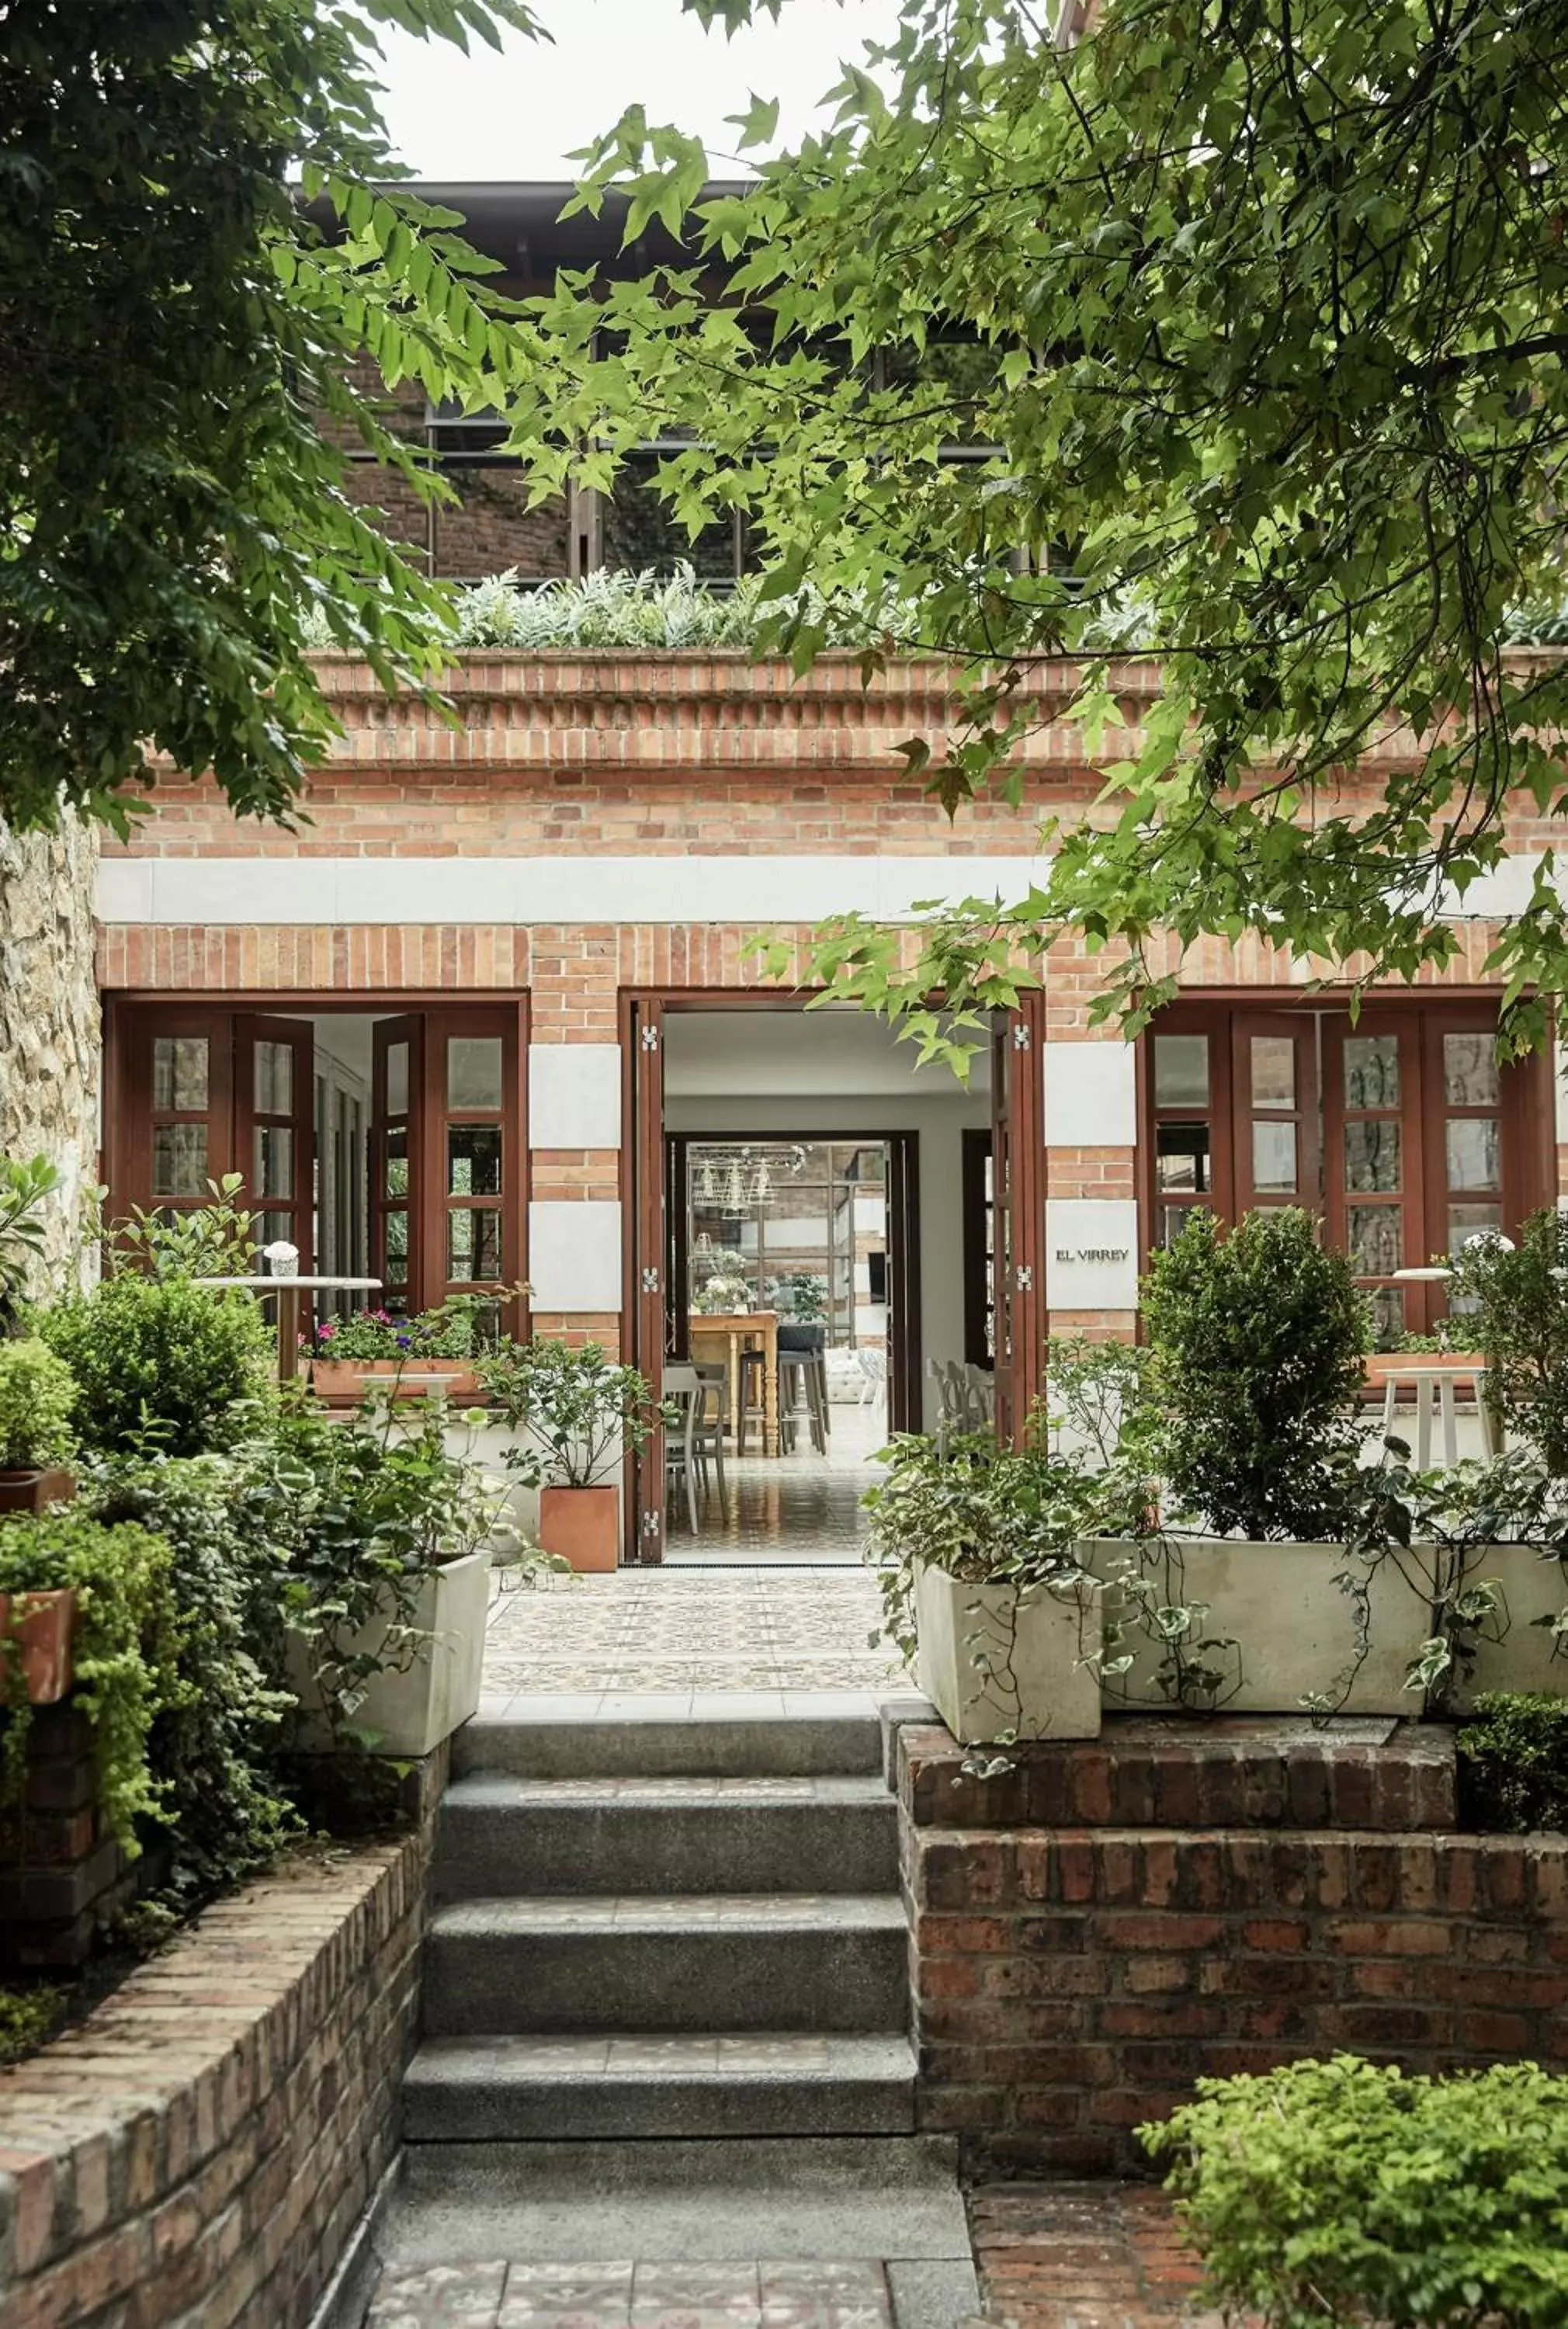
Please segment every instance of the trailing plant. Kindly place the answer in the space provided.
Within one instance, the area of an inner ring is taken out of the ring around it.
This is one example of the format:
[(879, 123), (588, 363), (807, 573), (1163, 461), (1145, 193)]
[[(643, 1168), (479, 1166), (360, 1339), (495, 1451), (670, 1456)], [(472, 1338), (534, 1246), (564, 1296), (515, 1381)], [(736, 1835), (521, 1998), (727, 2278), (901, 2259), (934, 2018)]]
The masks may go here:
[(1360, 1435), (1355, 1419), (1370, 1341), (1367, 1308), (1345, 1256), (1319, 1245), (1317, 1221), (1301, 1208), (1282, 1208), (1251, 1213), (1228, 1235), (1212, 1214), (1197, 1209), (1172, 1244), (1155, 1255), (1142, 1293), (1150, 1338), (1149, 1386), (1162, 1417), (1158, 1452), (1171, 1509), (1203, 1517), (1214, 1531), (1253, 1538), (1315, 1539), (1334, 1533), (1349, 1494)]
[(1523, 1621), (1549, 1631), (1558, 1650), (1568, 1644), (1568, 1483), (1555, 1477), (1525, 1449), (1422, 1475), (1411, 1468), (1404, 1442), (1391, 1438), (1382, 1464), (1357, 1476), (1357, 1496), (1346, 1520), (1347, 1566), (1338, 1580), (1353, 1606), (1353, 1659), (1337, 1687), (1314, 1711), (1329, 1712), (1343, 1702), (1368, 1651), (1372, 1582), (1382, 1566), (1392, 1561), (1410, 1592), (1430, 1611), (1432, 1629), (1409, 1665), (1405, 1687), (1422, 1693), (1424, 1711), (1434, 1714), (1445, 1708), (1457, 1683), (1470, 1680), (1481, 1643), (1502, 1641), (1520, 1616), (1509, 1608), (1501, 1581), (1485, 1575), (1488, 1550), (1501, 1545), (1532, 1546), (1541, 1556), (1543, 1608)]
[(286, 1627), (304, 1642), (329, 1721), (341, 1737), (354, 1739), (353, 1717), (374, 1675), (409, 1669), (428, 1638), (412, 1620), (421, 1585), (430, 1572), (484, 1546), (499, 1521), (505, 1488), (466, 1457), (451, 1453), (446, 1443), (447, 1409), (437, 1398), (400, 1408), (372, 1394), (362, 1410), (337, 1421), (303, 1395), (286, 1398), (273, 1429), (243, 1453), (250, 1491), (250, 1524), (268, 1534), (285, 1555), (279, 1604)]
[(322, 1320), (313, 1336), (313, 1356), (332, 1361), (399, 1361), (415, 1364), (421, 1359), (454, 1360), (473, 1357), (495, 1339), (487, 1327), (494, 1314), (497, 1297), (455, 1295), (437, 1307), (403, 1320), (383, 1309), (360, 1311), (345, 1321)]
[(1568, 2315), (1568, 2083), (1526, 2061), (1436, 2079), (1341, 2054), (1328, 2061), (1297, 2061), (1263, 2075), (1197, 2081), (1197, 2099), (1138, 2133), (1151, 2155), (1172, 2161), (1168, 2179), (1183, 2228), (1204, 2260), (1203, 2298), (1229, 2315), (1255, 2315), (1270, 2329), (1318, 2329), (1374, 2323), (1398, 2329), (1557, 2329)]
[(1152, 1679), (1162, 1702), (1197, 1711), (1216, 1712), (1235, 1695), (1244, 1679), (1243, 1645), (1235, 1637), (1211, 1628), (1211, 1605), (1188, 1597), (1182, 1542), (1176, 1534), (1158, 1528), (1133, 1532), (1121, 1557), (1110, 1560), (1103, 1581), (1106, 1595), (1097, 1668), (1108, 1695), (1140, 1704), (1122, 1684), (1136, 1663), (1137, 1638), (1141, 1636), (1159, 1651)]
[(1568, 1270), (1568, 1216), (1553, 1208), (1536, 1212), (1525, 1221), (1516, 1249), (1497, 1237), (1479, 1238), (1463, 1248), (1455, 1261), (1449, 1298), (1477, 1306), (1470, 1328), (1488, 1361), (1483, 1395), (1501, 1423), (1535, 1447), (1552, 1473), (1568, 1476), (1568, 1279), (1553, 1274)]
[(70, 1419), (78, 1396), (78, 1384), (69, 1366), (35, 1336), (0, 1343), (0, 1470), (41, 1470), (69, 1462), (76, 1444)]
[(243, 1464), (218, 1456), (172, 1458), (155, 1454), (105, 1459), (83, 1481), (80, 1494), (89, 1512), (108, 1523), (131, 1521), (157, 1534), (169, 1550), (169, 1579), (176, 1612), (171, 1639), (172, 1673), (168, 1696), (153, 1726), (148, 1753), (169, 1833), (170, 1872), (159, 1892), (164, 1905), (181, 1914), (250, 1877), (305, 1832), (272, 1771), (281, 1723), (296, 1702), (283, 1681), (280, 1613), (284, 1562)]
[(673, 1420), (673, 1410), (660, 1410), (647, 1379), (636, 1369), (615, 1362), (596, 1342), (577, 1346), (542, 1338), (525, 1344), (507, 1344), (480, 1361), (476, 1370), (480, 1382), (507, 1425), (528, 1435), (506, 1452), (507, 1466), (523, 1485), (588, 1488), (611, 1478), (624, 1452), (641, 1450), (659, 1419)]
[(1021, 1591), (1088, 1592), (1093, 1587), (1075, 1557), (1075, 1542), (1105, 1523), (1104, 1486), (1075, 1460), (1033, 1447), (1022, 1451), (1001, 1446), (987, 1432), (951, 1439), (944, 1454), (933, 1438), (897, 1434), (880, 1455), (887, 1476), (861, 1498), (869, 1517), (866, 1556), (876, 1570), (884, 1607), (884, 1627), (871, 1640), (891, 1637), (907, 1662), (915, 1653), (915, 1585), (922, 1568), (932, 1567), (966, 1584), (1015, 1586)]
[(1568, 1829), (1568, 1700), (1542, 1693), (1482, 1693), (1476, 1700), (1472, 1720), (1457, 1734), (1461, 1815), (1467, 1825), (1488, 1832), (1518, 1833)]
[(156, 1447), (168, 1456), (191, 1456), (233, 1447), (253, 1426), (269, 1396), (272, 1333), (249, 1293), (205, 1289), (183, 1274), (156, 1277), (128, 1268), (34, 1317), (37, 1334), (70, 1369), (79, 1387), (71, 1421), (85, 1448), (108, 1455)]
[(0, 1336), (14, 1332), (19, 1300), (29, 1279), (44, 1263), (46, 1252), (43, 1216), (49, 1198), (62, 1185), (58, 1168), (43, 1155), (23, 1161), (0, 1155)]
[[(107, 1525), (86, 1510), (69, 1506), (0, 1522), (0, 1595), (69, 1590), (77, 1596), (74, 1703), (86, 1717), (93, 1733), (98, 1806), (108, 1828), (133, 1857), (140, 1850), (136, 1824), (144, 1816), (164, 1817), (166, 1793), (153, 1770), (148, 1745), (155, 1721), (178, 1696), (178, 1618), (171, 1586), (172, 1552), (162, 1538), (136, 1524)], [(0, 1657), (8, 1672), (0, 1756), (0, 1797), (16, 1802), (23, 1787), (30, 1711), (21, 1683), (14, 1640), (0, 1636)]]

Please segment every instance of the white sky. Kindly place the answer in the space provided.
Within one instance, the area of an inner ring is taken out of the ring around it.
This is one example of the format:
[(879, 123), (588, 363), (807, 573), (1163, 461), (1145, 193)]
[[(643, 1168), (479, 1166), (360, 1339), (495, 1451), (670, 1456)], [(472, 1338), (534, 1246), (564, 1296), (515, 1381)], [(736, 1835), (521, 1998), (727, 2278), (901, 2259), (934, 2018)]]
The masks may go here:
[(718, 175), (736, 173), (726, 116), (745, 111), (751, 93), (781, 100), (780, 140), (792, 143), (810, 120), (817, 100), (837, 80), (840, 58), (859, 59), (862, 40), (890, 34), (899, 12), (894, 0), (788, 0), (779, 23), (765, 22), (727, 42), (721, 31), (708, 33), (672, 0), (537, 0), (536, 12), (554, 37), (551, 44), (510, 38), (503, 56), (478, 44), (467, 59), (452, 45), (391, 32), (385, 39), (384, 116), (395, 151), (419, 176), (449, 181), (570, 178), (576, 172), (567, 155), (611, 126), (630, 103), (643, 103), (651, 122), (673, 122), (705, 139)]

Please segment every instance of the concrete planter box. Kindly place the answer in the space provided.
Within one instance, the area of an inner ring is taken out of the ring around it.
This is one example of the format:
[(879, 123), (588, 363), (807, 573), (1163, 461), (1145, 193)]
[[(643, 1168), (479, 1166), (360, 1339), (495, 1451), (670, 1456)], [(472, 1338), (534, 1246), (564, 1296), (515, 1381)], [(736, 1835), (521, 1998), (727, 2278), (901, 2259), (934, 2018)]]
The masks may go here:
[(1468, 1683), (1457, 1675), (1447, 1702), (1454, 1712), (1469, 1711), (1479, 1693), (1494, 1691), (1540, 1693), (1556, 1697), (1568, 1696), (1568, 1656), (1554, 1655), (1554, 1638), (1548, 1630), (1531, 1622), (1544, 1616), (1556, 1617), (1568, 1604), (1568, 1577), (1555, 1561), (1545, 1561), (1529, 1546), (1507, 1545), (1478, 1549), (1464, 1555), (1463, 1587), (1494, 1579), (1501, 1588), (1504, 1605), (1500, 1641), (1482, 1640), (1478, 1647), (1473, 1674)]
[[(426, 1755), (474, 1714), (480, 1698), (491, 1565), (489, 1548), (483, 1549), (427, 1573), (420, 1582), (408, 1623), (426, 1636), (405, 1670), (374, 1675), (350, 1720), (354, 1731), (374, 1733), (374, 1753), (409, 1758)], [(308, 1746), (331, 1743), (305, 1642), (296, 1637), (289, 1645), (288, 1673), (305, 1719)], [(374, 1650), (387, 1637), (387, 1621), (371, 1621), (344, 1645), (350, 1651)]]
[[(1137, 1618), (1135, 1598), (1111, 1579), (1129, 1560), (1150, 1565), (1160, 1604), (1206, 1604), (1208, 1612), (1194, 1634), (1233, 1638), (1235, 1650), (1203, 1655), (1204, 1662), (1223, 1667), (1225, 1678), (1213, 1701), (1194, 1701), (1235, 1712), (1300, 1713), (1308, 1694), (1344, 1695), (1337, 1711), (1410, 1717), (1421, 1711), (1420, 1695), (1404, 1687), (1408, 1667), (1433, 1629), (1432, 1603), (1413, 1589), (1392, 1559), (1378, 1565), (1371, 1577), (1366, 1651), (1351, 1679), (1357, 1652), (1357, 1603), (1335, 1580), (1363, 1569), (1339, 1544), (1194, 1538), (1150, 1542), (1095, 1540), (1079, 1545), (1078, 1559), (1105, 1587), (1103, 1617), (1107, 1635), (1119, 1620), (1130, 1627), (1122, 1643), (1107, 1646), (1107, 1661), (1131, 1653), (1131, 1666), (1104, 1681), (1106, 1704), (1166, 1709), (1173, 1703), (1157, 1678), (1164, 1650)], [(1404, 1568), (1434, 1578), (1441, 1556), (1419, 1549), (1404, 1558)]]
[(919, 1683), (960, 1744), (981, 1744), (1012, 1734), (1021, 1740), (1095, 1738), (1101, 1730), (1101, 1693), (1097, 1672), (1084, 1662), (1098, 1652), (1101, 1632), (1099, 1597), (1086, 1585), (1055, 1592), (1041, 1587), (1022, 1595), (1011, 1585), (966, 1584), (933, 1567), (922, 1566), (916, 1574), (915, 1602)]

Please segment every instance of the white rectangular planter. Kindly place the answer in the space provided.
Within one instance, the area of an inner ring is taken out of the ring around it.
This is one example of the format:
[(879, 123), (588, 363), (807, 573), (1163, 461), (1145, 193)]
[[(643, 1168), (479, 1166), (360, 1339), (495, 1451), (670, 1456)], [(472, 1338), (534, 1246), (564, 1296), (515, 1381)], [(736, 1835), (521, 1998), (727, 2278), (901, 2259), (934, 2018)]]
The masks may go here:
[[(1204, 1656), (1226, 1674), (1213, 1705), (1236, 1712), (1299, 1713), (1308, 1694), (1323, 1693), (1339, 1699), (1338, 1712), (1415, 1717), (1422, 1711), (1421, 1694), (1404, 1687), (1408, 1667), (1432, 1630), (1432, 1606), (1408, 1585), (1391, 1559), (1372, 1572), (1367, 1605), (1367, 1642), (1357, 1666), (1357, 1603), (1335, 1580), (1343, 1574), (1361, 1575), (1365, 1567), (1338, 1544), (1196, 1538), (1147, 1541), (1094, 1540), (1078, 1546), (1078, 1559), (1105, 1584), (1103, 1622), (1107, 1634), (1119, 1620), (1129, 1627), (1121, 1644), (1107, 1645), (1107, 1662), (1131, 1653), (1131, 1668), (1103, 1682), (1106, 1705), (1160, 1709), (1175, 1705), (1157, 1679), (1164, 1648), (1137, 1619), (1134, 1596), (1109, 1581), (1129, 1559), (1148, 1563), (1163, 1604), (1207, 1605), (1207, 1616), (1193, 1628), (1194, 1636), (1231, 1637), (1236, 1648)], [(1431, 1570), (1438, 1556), (1422, 1551), (1407, 1557), (1405, 1567)]]
[[(373, 1734), (373, 1752), (392, 1757), (425, 1756), (474, 1713), (480, 1698), (491, 1568), (490, 1550), (484, 1548), (427, 1573), (418, 1586), (408, 1623), (425, 1636), (402, 1671), (389, 1671), (372, 1676), (349, 1721), (356, 1732)], [(305, 1642), (295, 1636), (288, 1645), (288, 1674), (307, 1721), (308, 1744), (320, 1745), (330, 1741)], [(386, 1636), (386, 1621), (375, 1619), (347, 1638), (343, 1647), (350, 1654), (375, 1650)]]
[(1457, 1677), (1448, 1702), (1453, 1712), (1467, 1712), (1480, 1693), (1498, 1691), (1568, 1696), (1568, 1656), (1553, 1656), (1553, 1635), (1531, 1621), (1546, 1614), (1555, 1617), (1568, 1604), (1568, 1583), (1560, 1566), (1526, 1545), (1489, 1546), (1466, 1554), (1463, 1583), (1468, 1587), (1490, 1579), (1500, 1585), (1505, 1610), (1501, 1640), (1479, 1642), (1470, 1682)]
[(1089, 1587), (1067, 1588), (1061, 1594), (1040, 1587), (1021, 1596), (1012, 1585), (967, 1585), (928, 1565), (916, 1572), (915, 1602), (919, 1683), (960, 1744), (981, 1744), (1014, 1735), (1019, 1740), (1095, 1738), (1101, 1730), (1100, 1683), (1092, 1659), (1100, 1645), (1099, 1596)]

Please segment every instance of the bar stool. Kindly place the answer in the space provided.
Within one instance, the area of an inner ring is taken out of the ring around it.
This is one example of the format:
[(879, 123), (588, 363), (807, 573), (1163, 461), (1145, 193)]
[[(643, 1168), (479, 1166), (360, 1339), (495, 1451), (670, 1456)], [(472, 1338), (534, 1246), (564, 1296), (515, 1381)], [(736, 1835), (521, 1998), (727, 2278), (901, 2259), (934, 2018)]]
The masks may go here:
[(739, 1370), (737, 1394), (737, 1452), (740, 1457), (746, 1454), (748, 1425), (753, 1419), (757, 1423), (760, 1451), (766, 1454), (765, 1355), (761, 1350), (742, 1348), (737, 1354)]
[(781, 1349), (778, 1359), (779, 1377), (779, 1414), (781, 1444), (793, 1451), (796, 1443), (800, 1418), (805, 1416), (813, 1448), (819, 1453), (826, 1453), (826, 1438), (822, 1417), (825, 1401), (822, 1397), (816, 1355), (809, 1352)]

